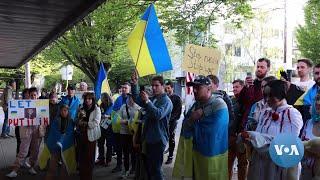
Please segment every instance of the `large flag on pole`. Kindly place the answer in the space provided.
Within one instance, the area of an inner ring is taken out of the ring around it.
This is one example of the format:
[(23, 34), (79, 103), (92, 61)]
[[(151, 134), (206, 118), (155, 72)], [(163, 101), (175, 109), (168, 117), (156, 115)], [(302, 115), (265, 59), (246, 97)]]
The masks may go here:
[(100, 63), (100, 68), (97, 77), (95, 86), (95, 90), (96, 100), (99, 101), (102, 93), (106, 92), (110, 95), (111, 95), (111, 91), (108, 82), (107, 77), (107, 73), (104, 67), (103, 63)]
[(129, 36), (128, 41), (128, 47), (133, 60), (136, 66), (136, 68), (140, 77), (152, 74), (160, 73), (165, 71), (172, 70), (172, 65), (168, 50), (159, 24), (155, 9), (152, 3), (147, 9)]

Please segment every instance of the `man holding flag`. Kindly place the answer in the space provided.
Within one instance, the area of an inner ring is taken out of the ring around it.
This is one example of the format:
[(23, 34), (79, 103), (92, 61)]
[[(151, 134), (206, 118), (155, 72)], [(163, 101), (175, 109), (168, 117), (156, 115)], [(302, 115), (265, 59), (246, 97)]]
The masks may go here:
[(172, 70), (172, 65), (168, 50), (159, 24), (154, 5), (152, 3), (147, 9), (129, 36), (128, 41), (128, 48), (135, 64), (136, 71), (132, 77), (132, 93), (135, 100), (138, 105), (146, 109), (146, 114), (143, 118), (143, 124), (144, 122), (142, 137), (143, 150), (146, 155), (146, 163), (148, 179), (153, 180), (162, 180), (163, 178), (162, 172), (163, 154), (168, 141), (168, 124), (173, 106), (171, 101), (164, 91), (164, 81), (162, 76), (156, 76), (152, 78), (152, 83), (153, 97), (149, 99), (148, 95), (143, 89), (138, 95), (138, 75), (141, 77), (152, 74), (156, 74), (167, 71)]

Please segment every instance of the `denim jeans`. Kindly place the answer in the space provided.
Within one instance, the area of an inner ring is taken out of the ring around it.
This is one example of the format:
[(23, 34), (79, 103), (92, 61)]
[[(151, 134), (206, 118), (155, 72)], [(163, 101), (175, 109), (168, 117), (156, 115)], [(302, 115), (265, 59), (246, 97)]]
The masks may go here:
[(3, 121), (2, 131), (1, 135), (5, 135), (5, 134), (9, 135), (10, 131), (10, 128), (8, 122), (8, 111), (4, 111), (5, 115), (4, 122)]
[(163, 180), (162, 163), (163, 165), (163, 156), (165, 149), (166, 145), (165, 145), (160, 141), (156, 143), (146, 143), (146, 165), (148, 177), (149, 180)]

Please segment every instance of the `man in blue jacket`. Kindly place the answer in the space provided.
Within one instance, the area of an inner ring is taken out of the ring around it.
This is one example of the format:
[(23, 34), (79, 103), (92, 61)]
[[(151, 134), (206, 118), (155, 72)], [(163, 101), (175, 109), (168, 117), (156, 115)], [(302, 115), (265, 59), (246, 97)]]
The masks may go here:
[(59, 102), (59, 105), (67, 105), (69, 106), (69, 110), (70, 116), (73, 120), (74, 121), (75, 121), (77, 114), (78, 109), (80, 105), (80, 100), (79, 98), (75, 96), (75, 89), (74, 85), (68, 85), (67, 91), (68, 95), (61, 98), (63, 99)]
[(140, 91), (140, 93), (138, 96), (138, 82), (137, 75), (135, 72), (132, 76), (132, 93), (136, 103), (145, 109), (146, 113), (142, 120), (144, 121), (143, 131), (142, 136), (142, 140), (145, 146), (146, 164), (148, 179), (153, 180), (162, 180), (163, 178), (162, 170), (163, 158), (163, 154), (166, 146), (168, 142), (168, 136), (169, 132), (168, 125), (173, 107), (172, 103), (170, 99), (165, 92), (164, 84), (164, 80), (162, 76), (156, 76), (152, 78), (152, 84), (153, 97), (149, 98), (148, 94), (144, 91)]

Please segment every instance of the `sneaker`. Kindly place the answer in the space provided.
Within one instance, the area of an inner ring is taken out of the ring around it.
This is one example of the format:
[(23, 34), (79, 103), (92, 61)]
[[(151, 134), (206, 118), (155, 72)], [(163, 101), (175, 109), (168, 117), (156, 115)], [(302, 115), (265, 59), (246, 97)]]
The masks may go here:
[(58, 166), (62, 166), (63, 163), (60, 159), (58, 162)]
[(128, 171), (123, 171), (122, 175), (121, 176), (122, 179), (127, 179), (129, 177), (130, 173), (129, 169)]
[(8, 138), (10, 137), (6, 134), (2, 134), (1, 137), (2, 138)]
[(104, 166), (106, 164), (105, 161), (106, 160), (99, 160), (99, 159), (95, 161), (95, 164), (98, 165)]
[(17, 177), (17, 172), (15, 171), (11, 171), (10, 173), (6, 175), (6, 177), (13, 178)]
[(165, 154), (167, 154), (169, 152), (169, 148), (165, 150), (164, 153)]
[(36, 175), (38, 173), (33, 169), (35, 168), (31, 168), (30, 167), (29, 172), (31, 175)]
[(171, 164), (173, 159), (174, 158), (168, 157), (167, 162), (166, 160), (165, 164)]
[(28, 162), (26, 159), (23, 165), (23, 167), (27, 168), (31, 168), (31, 166)]
[(116, 166), (118, 167), (115, 167), (112, 171), (112, 173), (120, 172), (122, 169), (123, 168)]
[(12, 138), (15, 137), (15, 136), (8, 134), (7, 135), (7, 136)]

